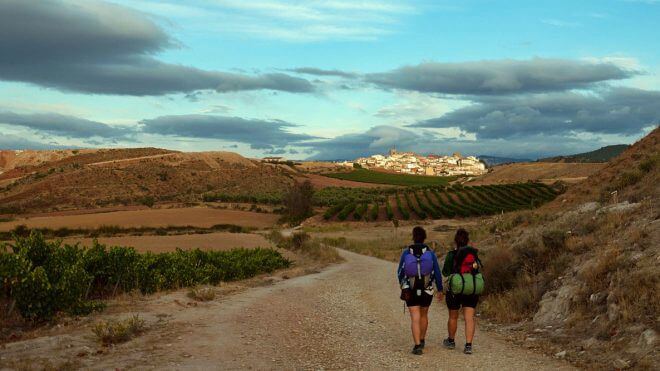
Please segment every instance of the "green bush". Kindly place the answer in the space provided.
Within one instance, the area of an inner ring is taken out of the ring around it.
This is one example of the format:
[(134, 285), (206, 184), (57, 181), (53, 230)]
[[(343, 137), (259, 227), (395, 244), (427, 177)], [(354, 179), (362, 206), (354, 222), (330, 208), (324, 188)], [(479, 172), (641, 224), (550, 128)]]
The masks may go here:
[(143, 293), (151, 293), (159, 290), (186, 287), (198, 284), (212, 284), (251, 277), (257, 274), (289, 266), (290, 262), (273, 249), (236, 249), (229, 251), (178, 250), (171, 253), (137, 253), (133, 248), (121, 247), (107, 247), (96, 242), (88, 249), (73, 245), (63, 245), (59, 242), (47, 242), (39, 232), (33, 232), (27, 237), (16, 236), (12, 253), (0, 250), (0, 282), (2, 286), (2, 296), (15, 301), (16, 306), (23, 317), (37, 321), (48, 320), (59, 311), (74, 314), (84, 314), (103, 306), (94, 300), (107, 297), (118, 293), (139, 290)]

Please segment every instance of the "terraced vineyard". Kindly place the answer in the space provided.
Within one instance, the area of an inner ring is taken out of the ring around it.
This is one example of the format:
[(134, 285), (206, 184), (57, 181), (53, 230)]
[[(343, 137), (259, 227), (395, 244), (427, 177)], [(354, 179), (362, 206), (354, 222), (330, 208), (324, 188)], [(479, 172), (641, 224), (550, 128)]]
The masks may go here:
[(405, 220), (412, 219), (433, 219), (490, 215), (498, 213), (533, 208), (551, 200), (557, 196), (557, 192), (552, 188), (540, 183), (518, 183), (514, 184), (476, 186), (426, 187), (415, 187), (400, 189), (385, 188), (379, 189), (330, 188), (316, 194), (316, 204), (329, 207), (323, 215), (325, 220), (371, 220), (400, 218)]

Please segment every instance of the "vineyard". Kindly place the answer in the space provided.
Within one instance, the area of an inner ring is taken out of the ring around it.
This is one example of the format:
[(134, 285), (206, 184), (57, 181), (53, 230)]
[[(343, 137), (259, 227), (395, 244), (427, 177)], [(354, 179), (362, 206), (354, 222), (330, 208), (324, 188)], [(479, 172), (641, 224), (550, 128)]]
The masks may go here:
[(385, 188), (381, 189), (333, 188), (322, 189), (315, 196), (317, 204), (328, 207), (323, 215), (325, 220), (360, 220), (373, 221), (385, 218), (390, 219), (431, 219), (462, 217), (482, 216), (536, 207), (555, 198), (557, 193), (553, 188), (539, 183), (519, 183), (515, 184), (474, 186), (469, 187), (457, 185), (449, 187), (413, 187), (402, 189)]
[(450, 181), (456, 178), (454, 177), (428, 176), (396, 173), (391, 173), (362, 169), (356, 169), (350, 172), (342, 173), (322, 174), (325, 176), (338, 179), (361, 182), (368, 183), (372, 183), (392, 185), (411, 186), (439, 186), (448, 184), (449, 180)]
[(40, 233), (33, 231), (28, 237), (17, 237), (10, 250), (0, 248), (0, 308), (8, 307), (9, 314), (15, 308), (24, 318), (37, 321), (48, 320), (58, 313), (83, 314), (102, 308), (104, 304), (100, 300), (136, 290), (145, 293), (191, 286), (198, 284), (216, 284), (222, 281), (239, 280), (289, 266), (290, 262), (273, 249), (235, 249), (228, 251), (179, 250), (169, 253), (139, 253), (128, 247), (106, 247), (95, 242), (91, 248), (84, 248), (77, 245), (62, 245), (60, 241), (46, 241)]

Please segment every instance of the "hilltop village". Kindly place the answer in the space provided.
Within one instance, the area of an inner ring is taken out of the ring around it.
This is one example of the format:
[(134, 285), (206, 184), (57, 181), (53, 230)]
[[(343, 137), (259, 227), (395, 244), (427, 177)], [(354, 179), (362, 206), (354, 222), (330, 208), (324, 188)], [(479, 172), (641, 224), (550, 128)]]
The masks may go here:
[(455, 153), (450, 156), (443, 156), (431, 154), (424, 156), (411, 152), (399, 152), (394, 148), (389, 151), (387, 156), (378, 154), (367, 157), (359, 158), (352, 162), (358, 164), (364, 168), (380, 168), (400, 173), (412, 174), (416, 175), (439, 176), (467, 175), (472, 176), (481, 175), (487, 173), (486, 165), (474, 156), (462, 157), (460, 153)]

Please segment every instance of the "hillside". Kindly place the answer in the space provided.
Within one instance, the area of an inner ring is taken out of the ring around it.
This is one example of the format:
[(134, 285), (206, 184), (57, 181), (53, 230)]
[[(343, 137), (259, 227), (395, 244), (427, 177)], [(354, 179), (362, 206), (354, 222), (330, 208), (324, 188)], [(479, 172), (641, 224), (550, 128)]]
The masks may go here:
[[(56, 157), (55, 161), (38, 161), (25, 165), (10, 167), (0, 176), (0, 213), (27, 213), (112, 206), (146, 204), (171, 201), (184, 202), (199, 202), (205, 192), (221, 192), (229, 194), (263, 194), (283, 191), (293, 180), (290, 174), (282, 168), (264, 165), (247, 159), (235, 153), (221, 152), (182, 153), (158, 149), (116, 149), (111, 150), (83, 151)], [(52, 154), (45, 153), (36, 157), (47, 158)]]
[(557, 181), (561, 181), (567, 183), (574, 183), (582, 181), (602, 168), (605, 165), (594, 163), (551, 163), (527, 162), (525, 163), (518, 163), (506, 164), (493, 167), (490, 172), (482, 176), (475, 178), (466, 184), (473, 185), (482, 185), (534, 181), (539, 181), (547, 184), (551, 184)]
[(565, 156), (557, 156), (537, 160), (540, 162), (555, 162), (578, 163), (604, 163), (618, 156), (630, 146), (625, 144), (615, 145), (602, 147), (596, 150), (588, 152)]
[(526, 162), (530, 162), (533, 160), (527, 159), (512, 158), (504, 157), (493, 156), (483, 155), (476, 156), (489, 167), (506, 164), (513, 163)]
[(660, 273), (657, 262), (660, 257), (660, 227), (658, 223), (660, 191), (660, 129), (656, 129), (582, 182), (570, 187), (564, 195), (534, 211), (506, 216), (488, 227), (497, 241), (482, 246), (486, 274), (490, 283), (490, 294), (484, 302), (485, 316), (502, 323), (518, 323), (520, 341), (528, 345), (553, 349), (557, 357), (567, 358), (588, 368), (623, 369), (628, 368), (651, 369), (659, 363), (657, 336), (660, 329), (658, 318), (660, 311)]

